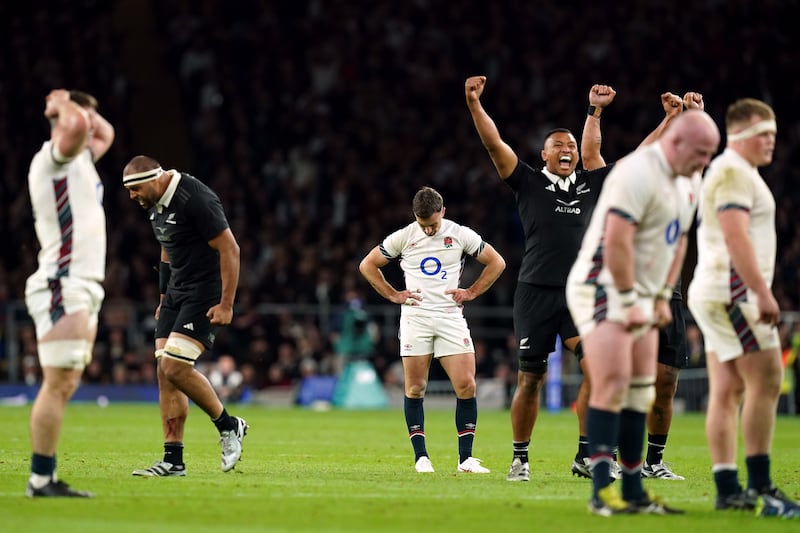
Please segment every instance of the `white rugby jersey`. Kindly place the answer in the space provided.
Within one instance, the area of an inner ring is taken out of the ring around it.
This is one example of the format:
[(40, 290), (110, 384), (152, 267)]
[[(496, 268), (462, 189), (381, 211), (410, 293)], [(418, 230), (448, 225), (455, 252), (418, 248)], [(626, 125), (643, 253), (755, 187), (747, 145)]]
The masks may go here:
[(653, 296), (663, 287), (681, 234), (687, 232), (694, 212), (691, 208), (681, 206), (689, 200), (681, 191), (659, 143), (654, 143), (638, 150), (619, 161), (609, 175), (603, 187), (576, 261), (570, 272), (567, 284), (588, 284), (613, 285), (613, 279), (603, 259), (603, 237), (606, 215), (611, 210), (636, 224), (634, 244), (635, 289), (640, 295)]
[(55, 161), (52, 154), (52, 141), (46, 141), (32, 159), (28, 177), (29, 192), (35, 221), (35, 229), (41, 249), (38, 255), (38, 270), (30, 277), (45, 280), (68, 276), (94, 280), (100, 282), (104, 281), (106, 254), (106, 219), (102, 204), (103, 185), (94, 165), (90, 150), (86, 149), (69, 162), (62, 165)]
[(732, 149), (727, 148), (711, 162), (702, 185), (697, 239), (698, 245), (698, 261), (688, 293), (690, 299), (723, 302), (741, 301), (745, 297), (754, 301), (754, 295), (748, 292), (733, 267), (717, 216), (718, 211), (732, 208), (746, 210), (750, 216), (748, 232), (754, 249), (759, 269), (767, 284), (771, 286), (773, 278), (776, 258), (775, 203), (774, 197), (758, 170)]
[(380, 250), (384, 257), (390, 260), (399, 258), (400, 266), (404, 274), (406, 288), (411, 291), (421, 290), (422, 301), (416, 306), (403, 305), (401, 314), (452, 313), (461, 313), (461, 307), (457, 305), (450, 294), (445, 294), (445, 290), (458, 289), (466, 255), (478, 256), (483, 248), (483, 240), (474, 230), (443, 218), (441, 225), (435, 236), (427, 236), (416, 221), (386, 237), (380, 245)]

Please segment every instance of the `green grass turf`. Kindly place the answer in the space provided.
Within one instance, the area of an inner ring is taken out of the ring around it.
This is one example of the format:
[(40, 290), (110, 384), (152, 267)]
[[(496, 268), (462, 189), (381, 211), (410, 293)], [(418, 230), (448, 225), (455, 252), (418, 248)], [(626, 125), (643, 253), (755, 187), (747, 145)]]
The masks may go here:
[[(234, 472), (222, 473), (216, 430), (199, 408), (192, 405), (185, 438), (186, 478), (138, 478), (131, 476), (132, 469), (146, 467), (162, 456), (159, 410), (155, 404), (112, 404), (105, 409), (91, 403), (69, 405), (58, 456), (60, 477), (76, 487), (96, 492), (96, 499), (29, 499), (24, 497), (30, 457), (27, 423), (30, 407), (0, 407), (0, 530), (11, 532), (65, 532), (344, 531), (495, 531), (626, 532), (668, 528), (675, 531), (785, 531), (795, 525), (781, 519), (756, 517), (749, 513), (713, 512), (713, 488), (701, 414), (685, 414), (675, 418), (666, 456), (686, 482), (646, 481), (646, 485), (689, 514), (681, 516), (622, 516), (603, 518), (588, 514), (589, 481), (571, 476), (569, 466), (576, 450), (577, 426), (573, 412), (541, 413), (531, 448), (532, 481), (512, 484), (504, 479), (512, 454), (508, 411), (481, 411), (474, 452), (493, 472), (487, 475), (456, 474), (457, 447), (452, 410), (427, 410), (426, 419), (427, 442), (436, 474), (415, 474), (402, 411), (327, 411), (257, 406), (233, 406), (230, 411), (247, 419), (251, 427), (245, 440), (243, 458)], [(800, 437), (800, 417), (781, 417), (778, 423), (772, 459), (774, 482), (793, 497), (800, 495), (797, 448)]]

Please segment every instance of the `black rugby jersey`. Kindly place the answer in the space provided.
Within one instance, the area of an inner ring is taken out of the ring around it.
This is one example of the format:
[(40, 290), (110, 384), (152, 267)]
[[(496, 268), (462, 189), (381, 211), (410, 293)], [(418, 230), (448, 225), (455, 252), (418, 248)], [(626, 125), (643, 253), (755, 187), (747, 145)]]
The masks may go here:
[(603, 183), (613, 165), (590, 171), (576, 169), (576, 180), (566, 192), (553, 184), (541, 170), (535, 170), (520, 159), (518, 165), (505, 182), (514, 192), (525, 237), (525, 248), (517, 280), (533, 284), (564, 287), (570, 270), (577, 256), (585, 231), (588, 226)]
[(191, 175), (180, 173), (180, 180), (168, 206), (157, 204), (149, 210), (149, 216), (156, 239), (165, 249), (170, 262), (171, 270), (169, 290), (187, 291), (203, 287), (209, 296), (221, 290), (221, 283), (218, 253), (208, 245), (209, 241), (216, 237), (229, 227), (220, 199), (210, 188)]

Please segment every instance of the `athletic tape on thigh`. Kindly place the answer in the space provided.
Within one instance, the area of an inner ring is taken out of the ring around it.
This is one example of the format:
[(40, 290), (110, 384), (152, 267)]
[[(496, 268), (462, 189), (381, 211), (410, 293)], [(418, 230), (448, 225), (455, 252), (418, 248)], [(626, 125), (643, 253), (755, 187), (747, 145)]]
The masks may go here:
[(43, 342), (38, 344), (38, 353), (41, 366), (77, 369), (83, 369), (88, 362), (87, 357), (90, 359), (90, 344), (87, 340), (75, 339), (73, 340), (63, 340)]
[(179, 360), (193, 364), (204, 350), (203, 348), (199, 347), (194, 343), (186, 339), (178, 337), (169, 337), (163, 351), (163, 355)]
[(644, 413), (648, 413), (654, 400), (656, 395), (655, 390), (655, 381), (653, 377), (645, 376), (632, 377), (622, 408)]

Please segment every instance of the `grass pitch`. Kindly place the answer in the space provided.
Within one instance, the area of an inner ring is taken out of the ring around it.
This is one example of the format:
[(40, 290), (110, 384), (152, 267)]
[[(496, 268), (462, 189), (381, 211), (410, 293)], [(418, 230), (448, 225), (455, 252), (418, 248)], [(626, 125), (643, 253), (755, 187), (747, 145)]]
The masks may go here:
[[(623, 516), (603, 518), (588, 514), (589, 481), (571, 476), (569, 468), (577, 447), (577, 422), (573, 412), (540, 413), (531, 448), (532, 479), (527, 483), (511, 483), (504, 480), (511, 457), (511, 431), (508, 411), (480, 411), (474, 452), (493, 473), (486, 475), (456, 474), (457, 448), (453, 410), (428, 410), (425, 417), (428, 448), (436, 473), (415, 474), (402, 411), (317, 411), (259, 406), (233, 406), (228, 410), (247, 419), (251, 427), (244, 442), (244, 457), (233, 472), (221, 473), (218, 436), (210, 420), (194, 405), (186, 427), (185, 453), (188, 475), (184, 478), (137, 478), (130, 475), (133, 469), (145, 467), (161, 457), (162, 443), (158, 407), (154, 404), (112, 404), (104, 409), (94, 404), (72, 403), (69, 407), (58, 456), (59, 476), (77, 488), (96, 492), (96, 499), (29, 499), (23, 496), (29, 470), (30, 453), (27, 422), (30, 406), (0, 408), (0, 530), (11, 532), (96, 532), (407, 531), (493, 531), (626, 532), (653, 528), (686, 531), (786, 531), (796, 525), (781, 519), (762, 519), (747, 513), (713, 512), (713, 488), (701, 414), (684, 414), (674, 419), (666, 457), (687, 481), (645, 481), (648, 487), (688, 514), (680, 516)], [(797, 444), (800, 440), (800, 417), (780, 417), (772, 457), (774, 482), (790, 495), (800, 497)]]

